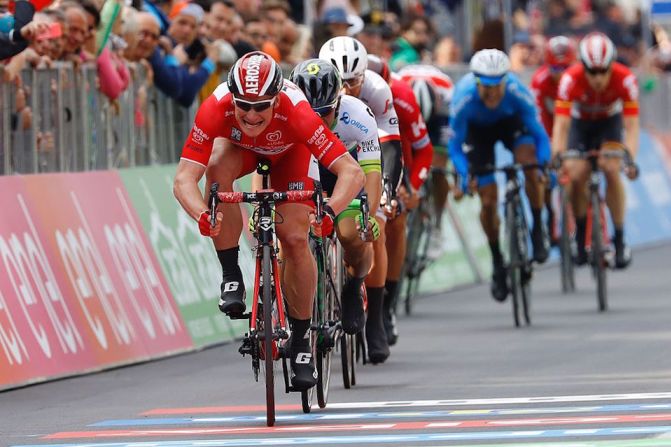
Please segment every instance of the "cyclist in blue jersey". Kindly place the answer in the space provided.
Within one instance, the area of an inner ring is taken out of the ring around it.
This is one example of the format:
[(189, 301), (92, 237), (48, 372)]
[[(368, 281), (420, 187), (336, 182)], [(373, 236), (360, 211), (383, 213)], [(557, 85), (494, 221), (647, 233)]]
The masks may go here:
[[(470, 62), (470, 72), (457, 83), (452, 100), (450, 119), (454, 134), (449, 143), (449, 155), (460, 178), (454, 196), (460, 198), (469, 186), (476, 188), (481, 201), (480, 221), (489, 243), (493, 261), (492, 294), (497, 301), (504, 301), (508, 295), (507, 274), (499, 243), (498, 193), (494, 175), (478, 175), (470, 186), (468, 182), (469, 167), (474, 169), (489, 164), (495, 164), (495, 145), (499, 140), (509, 150), (513, 152), (516, 162), (524, 164), (547, 163), (550, 157), (550, 144), (549, 139), (541, 123), (530, 91), (509, 71), (510, 63), (507, 55), (500, 50), (486, 49), (475, 53)], [(541, 263), (547, 259), (548, 253), (547, 237), (541, 217), (541, 211), (544, 205), (543, 176), (538, 170), (525, 170), (526, 192), (532, 209), (533, 219), (532, 240), (534, 261)]]

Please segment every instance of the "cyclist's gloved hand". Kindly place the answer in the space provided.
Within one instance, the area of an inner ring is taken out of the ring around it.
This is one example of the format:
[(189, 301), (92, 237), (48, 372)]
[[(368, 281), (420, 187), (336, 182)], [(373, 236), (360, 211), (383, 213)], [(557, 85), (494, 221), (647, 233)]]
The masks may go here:
[(330, 236), (334, 230), (334, 224), (336, 215), (332, 208), (328, 204), (323, 206), (324, 213), (321, 224), (321, 236), (326, 237)]
[[(366, 231), (367, 241), (371, 242), (377, 240), (380, 235), (380, 229), (377, 220), (374, 216), (369, 216), (367, 225), (366, 226)], [(360, 231), (363, 227), (363, 215), (364, 214), (360, 213), (354, 218), (357, 223), (357, 230)]]
[(211, 226), (210, 218), (211, 214), (209, 210), (206, 210), (201, 213), (198, 220), (199, 230), (201, 235), (209, 237), (215, 237), (220, 233), (221, 229), (221, 223), (223, 219), (223, 215), (221, 212), (217, 212), (216, 217), (216, 222), (214, 227)]
[(462, 173), (457, 173), (455, 180), (455, 185), (456, 187), (453, 193), (455, 200), (461, 200), (465, 194), (469, 192), (469, 176), (460, 174)]

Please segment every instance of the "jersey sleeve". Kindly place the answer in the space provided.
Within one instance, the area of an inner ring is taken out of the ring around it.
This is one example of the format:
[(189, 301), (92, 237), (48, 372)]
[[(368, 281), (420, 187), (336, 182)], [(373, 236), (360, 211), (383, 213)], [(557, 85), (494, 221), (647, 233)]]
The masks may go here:
[(458, 90), (454, 97), (450, 113), (450, 125), (453, 132), (452, 137), (449, 141), (448, 146), (448, 152), (457, 173), (465, 179), (468, 175), (468, 163), (466, 155), (463, 150), (463, 145), (466, 138), (468, 127), (468, 104), (472, 99), (472, 95), (460, 95)]
[(410, 181), (414, 189), (419, 189), (428, 175), (429, 170), (433, 157), (433, 146), (429, 137), (427, 128), (415, 100), (411, 105), (414, 109), (408, 113), (408, 119), (410, 120), (409, 139), (412, 151), (412, 165), (410, 171)]
[(376, 100), (382, 104), (378, 104), (377, 110), (374, 109), (380, 141), (382, 143), (392, 140), (400, 140), (399, 125), (399, 120), (393, 104), (391, 91), (388, 86), (386, 90), (379, 89)]
[(623, 98), (623, 116), (639, 116), (639, 90), (636, 76), (631, 72), (625, 76), (622, 82)]
[(361, 103), (367, 112), (361, 114), (361, 123), (370, 130), (358, 143), (358, 150), (357, 154), (358, 162), (365, 174), (373, 172), (381, 172), (381, 153), (379, 140), (379, 136), (376, 123), (372, 113), (369, 108)]
[(515, 85), (517, 92), (516, 96), (521, 119), (527, 129), (534, 138), (538, 163), (543, 164), (549, 161), (551, 151), (549, 138), (545, 130), (540, 121), (540, 117), (531, 94), (521, 82)]
[(328, 168), (339, 158), (347, 153), (347, 150), (341, 141), (325, 126), (320, 118), (310, 107), (306, 101), (301, 101), (293, 109), (291, 118), (288, 122), (292, 124), (292, 131), (299, 141), (304, 141), (310, 151), (321, 165)]
[(191, 130), (183, 146), (181, 158), (201, 165), (207, 167), (212, 150), (214, 139), (221, 136), (221, 131), (224, 127), (223, 107), (221, 107), (215, 95), (210, 95), (200, 107), (197, 113)]
[(555, 102), (555, 115), (570, 116), (572, 103), (574, 99), (574, 90), (576, 85), (576, 81), (572, 74), (565, 72), (560, 78), (556, 101)]

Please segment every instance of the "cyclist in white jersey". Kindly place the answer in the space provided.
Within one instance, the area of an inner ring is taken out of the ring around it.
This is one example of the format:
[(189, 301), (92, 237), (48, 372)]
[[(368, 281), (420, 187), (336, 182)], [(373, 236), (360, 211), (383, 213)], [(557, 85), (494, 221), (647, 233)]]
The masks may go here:
[[(373, 250), (371, 242), (379, 236), (380, 230), (374, 215), (377, 210), (381, 194), (381, 165), (377, 126), (371, 110), (361, 101), (349, 95), (341, 95), (342, 84), (338, 70), (329, 62), (318, 59), (309, 59), (296, 66), (290, 75), (290, 79), (305, 95), (312, 108), (330, 129), (344, 144), (350, 153), (358, 162), (367, 177), (364, 189), (368, 196), (370, 205), (370, 216), (366, 225), (368, 237), (367, 242), (360, 239), (359, 230), (364, 224), (358, 203), (354, 203), (335, 218), (337, 234), (343, 248), (345, 261), (348, 265), (348, 279), (343, 290), (343, 313), (348, 312), (354, 307), (351, 303), (355, 302), (357, 314), (360, 318), (358, 327), (342, 327), (347, 333), (355, 333), (363, 329), (363, 308), (359, 306), (361, 298), (359, 291), (373, 263)], [(323, 187), (330, 197), (333, 192), (337, 178), (329, 170), (320, 168), (320, 179)]]
[(362, 100), (372, 111), (377, 125), (381, 149), (383, 186), (392, 191), (388, 194), (383, 190), (381, 204), (386, 205), (377, 212), (376, 218), (380, 228), (380, 236), (374, 243), (374, 265), (366, 280), (366, 286), (368, 301), (368, 317), (366, 323), (366, 339), (368, 346), (368, 355), (371, 363), (383, 363), (388, 357), (390, 352), (383, 321), (383, 310), (384, 288), (387, 270), (387, 254), (385, 244), (384, 230), (386, 219), (395, 217), (397, 212), (396, 190), (400, 183), (402, 168), (402, 153), (397, 116), (393, 104), (393, 98), (389, 85), (377, 74), (367, 69), (367, 52), (364, 46), (354, 38), (341, 36), (330, 39), (320, 49), (319, 58), (331, 62), (338, 70), (343, 80), (345, 92)]

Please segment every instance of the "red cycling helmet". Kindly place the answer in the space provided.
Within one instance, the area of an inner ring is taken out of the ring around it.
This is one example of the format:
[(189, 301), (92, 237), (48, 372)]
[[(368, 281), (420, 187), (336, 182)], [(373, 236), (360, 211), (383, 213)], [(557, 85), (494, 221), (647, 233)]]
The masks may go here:
[(246, 54), (237, 61), (228, 73), (227, 84), (230, 92), (235, 96), (253, 100), (259, 97), (270, 96), (275, 96), (279, 93), (283, 86), (283, 77), (281, 67), (266, 53), (259, 51), (255, 51)]
[(587, 70), (605, 70), (609, 68), (617, 55), (615, 47), (612, 41), (605, 34), (598, 32), (593, 32), (584, 37), (580, 42), (579, 47), (579, 56), (582, 63)]
[(391, 71), (388, 64), (386, 60), (382, 58), (372, 54), (368, 54), (367, 58), (368, 62), (368, 69), (377, 73), (389, 84), (391, 76)]
[(545, 51), (545, 63), (554, 67), (567, 67), (576, 61), (576, 49), (572, 40), (565, 36), (554, 36), (547, 43)]

